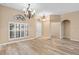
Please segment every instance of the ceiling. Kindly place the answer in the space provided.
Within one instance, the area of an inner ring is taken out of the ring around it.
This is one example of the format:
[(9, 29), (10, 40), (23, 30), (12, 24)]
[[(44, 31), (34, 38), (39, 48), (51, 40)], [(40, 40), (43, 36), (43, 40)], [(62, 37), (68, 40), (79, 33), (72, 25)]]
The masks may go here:
[[(64, 13), (76, 11), (79, 11), (79, 3), (31, 3), (31, 8), (37, 10), (35, 11), (41, 15), (42, 14), (48, 14), (46, 15), (51, 14), (56, 14), (60, 15)], [(1, 5), (5, 6), (16, 9), (22, 11), (22, 10), (25, 6), (24, 7), (24, 3), (2, 3)], [(26, 4), (27, 4), (27, 3), (26, 2)]]

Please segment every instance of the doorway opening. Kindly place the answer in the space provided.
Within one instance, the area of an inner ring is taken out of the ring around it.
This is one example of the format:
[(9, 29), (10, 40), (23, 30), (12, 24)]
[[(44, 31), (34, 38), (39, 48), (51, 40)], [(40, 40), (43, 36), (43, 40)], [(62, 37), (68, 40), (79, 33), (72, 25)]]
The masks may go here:
[(64, 20), (62, 23), (62, 38), (65, 39), (70, 39), (70, 20)]
[(42, 35), (42, 22), (38, 20), (36, 22), (36, 37), (41, 37)]

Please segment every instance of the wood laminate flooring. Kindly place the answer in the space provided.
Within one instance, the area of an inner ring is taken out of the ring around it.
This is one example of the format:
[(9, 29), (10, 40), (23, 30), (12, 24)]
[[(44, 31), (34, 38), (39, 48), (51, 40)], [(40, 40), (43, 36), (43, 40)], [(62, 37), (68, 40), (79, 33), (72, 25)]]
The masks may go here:
[(2, 46), (0, 46), (0, 55), (78, 55), (79, 53), (79, 42), (69, 40), (63, 39), (62, 40), (53, 38), (51, 39), (39, 39), (27, 40), (20, 42), (9, 44)]

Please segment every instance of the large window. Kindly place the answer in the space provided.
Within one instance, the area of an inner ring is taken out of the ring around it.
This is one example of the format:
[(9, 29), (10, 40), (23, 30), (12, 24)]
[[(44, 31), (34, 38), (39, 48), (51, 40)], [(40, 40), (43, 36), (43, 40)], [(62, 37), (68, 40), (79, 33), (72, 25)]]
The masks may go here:
[(15, 40), (13, 39), (18, 39), (27, 37), (27, 24), (25, 23), (9, 23), (9, 38)]

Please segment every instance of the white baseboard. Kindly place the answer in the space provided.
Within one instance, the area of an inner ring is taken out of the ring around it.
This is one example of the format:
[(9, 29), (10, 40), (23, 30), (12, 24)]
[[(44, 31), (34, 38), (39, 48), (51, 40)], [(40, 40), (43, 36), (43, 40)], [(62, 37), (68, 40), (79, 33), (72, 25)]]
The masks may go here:
[(3, 46), (8, 45), (6, 44), (11, 44), (20, 42), (28, 40), (32, 40), (37, 38), (46, 39), (50, 39), (50, 37), (34, 37), (32, 38), (28, 38), (21, 40), (23, 39), (17, 40), (12, 40), (5, 43), (1, 43), (0, 46), (0, 47)]
[(9, 44), (15, 43), (27, 40), (32, 40), (36, 38), (27, 38), (29, 39), (24, 39), (22, 40), (21, 38), (21, 40), (9, 41), (5, 43), (0, 44), (0, 46), (6, 45)]

